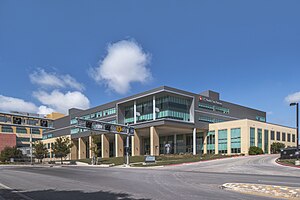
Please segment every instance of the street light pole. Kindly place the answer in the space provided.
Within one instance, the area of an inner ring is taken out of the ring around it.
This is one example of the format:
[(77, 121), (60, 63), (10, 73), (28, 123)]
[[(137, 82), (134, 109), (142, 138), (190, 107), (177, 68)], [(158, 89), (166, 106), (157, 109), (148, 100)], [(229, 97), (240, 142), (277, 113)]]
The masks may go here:
[(33, 152), (32, 139), (32, 128), (30, 128), (30, 155), (31, 165), (33, 165)]

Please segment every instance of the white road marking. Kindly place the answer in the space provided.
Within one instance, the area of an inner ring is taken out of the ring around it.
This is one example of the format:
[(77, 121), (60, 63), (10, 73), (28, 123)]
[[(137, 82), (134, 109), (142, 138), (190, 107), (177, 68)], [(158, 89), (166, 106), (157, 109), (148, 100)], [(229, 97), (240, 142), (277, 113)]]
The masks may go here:
[[(19, 191), (17, 191), (1, 183), (0, 182), (0, 187), (4, 188), (8, 190), (10, 190), (14, 193), (23, 198), (27, 200), (35, 200), (23, 194)], [(0, 200), (6, 200), (2, 197), (0, 195), (0, 199)], [(1, 198), (2, 198), (4, 199), (2, 199)]]

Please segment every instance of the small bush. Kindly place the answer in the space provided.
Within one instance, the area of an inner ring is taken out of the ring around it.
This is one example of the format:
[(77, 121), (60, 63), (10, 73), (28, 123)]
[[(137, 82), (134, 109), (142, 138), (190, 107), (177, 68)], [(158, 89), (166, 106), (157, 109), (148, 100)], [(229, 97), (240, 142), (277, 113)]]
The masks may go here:
[(260, 147), (252, 146), (249, 148), (249, 153), (248, 151), (249, 155), (256, 155), (263, 154), (264, 153), (262, 149)]

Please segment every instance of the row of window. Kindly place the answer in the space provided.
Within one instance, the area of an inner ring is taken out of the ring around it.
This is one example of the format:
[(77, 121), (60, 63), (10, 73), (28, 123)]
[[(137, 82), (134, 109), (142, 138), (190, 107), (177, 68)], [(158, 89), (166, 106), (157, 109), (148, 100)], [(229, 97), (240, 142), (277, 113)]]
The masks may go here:
[[(30, 142), (30, 138), (17, 137), (17, 139), (16, 137), (17, 142)], [(42, 140), (37, 138), (36, 138), (32, 138), (32, 142), (37, 142), (35, 141)]]
[[(230, 128), (231, 147), (231, 153), (240, 153), (241, 151), (241, 129), (239, 128), (232, 128), (231, 130)], [(227, 146), (228, 142), (227, 131), (229, 130), (225, 129), (222, 129), (224, 130), (218, 130), (218, 153), (220, 154), (224, 154), (228, 153)], [(207, 152), (208, 154), (215, 153), (215, 131), (209, 131), (207, 135)]]
[(222, 122), (225, 120), (220, 119), (207, 116), (202, 115), (200, 116), (199, 117), (199, 121), (211, 123), (215, 123)]
[(209, 110), (216, 111), (226, 114), (229, 114), (229, 109), (227, 108), (222, 107), (208, 104), (200, 103), (199, 101), (198, 107), (201, 108)]
[[(94, 119), (103, 117), (111, 115), (116, 114), (116, 108), (114, 107), (115, 108), (111, 108), (101, 111), (100, 111), (90, 114), (82, 116), (80, 116), (84, 119)], [(77, 123), (77, 120), (74, 118), (70, 120), (70, 124), (72, 125)]]
[[(295, 142), (296, 140), (296, 135), (294, 134), (282, 132), (276, 131), (276, 141), (283, 141), (292, 142), (290, 141)], [(275, 131), (271, 131), (271, 140), (275, 140)]]
[[(16, 133), (25, 134), (30, 134), (30, 131), (32, 131), (32, 134), (38, 134), (38, 135), (40, 134), (40, 130), (36, 128), (33, 128), (27, 132), (27, 129), (24, 127), (16, 127)], [(14, 133), (13, 128), (10, 126), (2, 126), (1, 131), (1, 132), (6, 133)]]

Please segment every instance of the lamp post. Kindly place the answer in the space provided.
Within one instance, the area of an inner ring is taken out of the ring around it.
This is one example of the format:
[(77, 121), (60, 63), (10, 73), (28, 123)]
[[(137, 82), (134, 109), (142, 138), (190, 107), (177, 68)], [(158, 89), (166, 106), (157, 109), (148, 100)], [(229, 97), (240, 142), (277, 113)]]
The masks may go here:
[(297, 127), (296, 132), (296, 143), (297, 147), (296, 145), (297, 153), (297, 161), (299, 158), (299, 103), (295, 103), (297, 102), (293, 103), (290, 103), (290, 106), (296, 106), (296, 129)]

